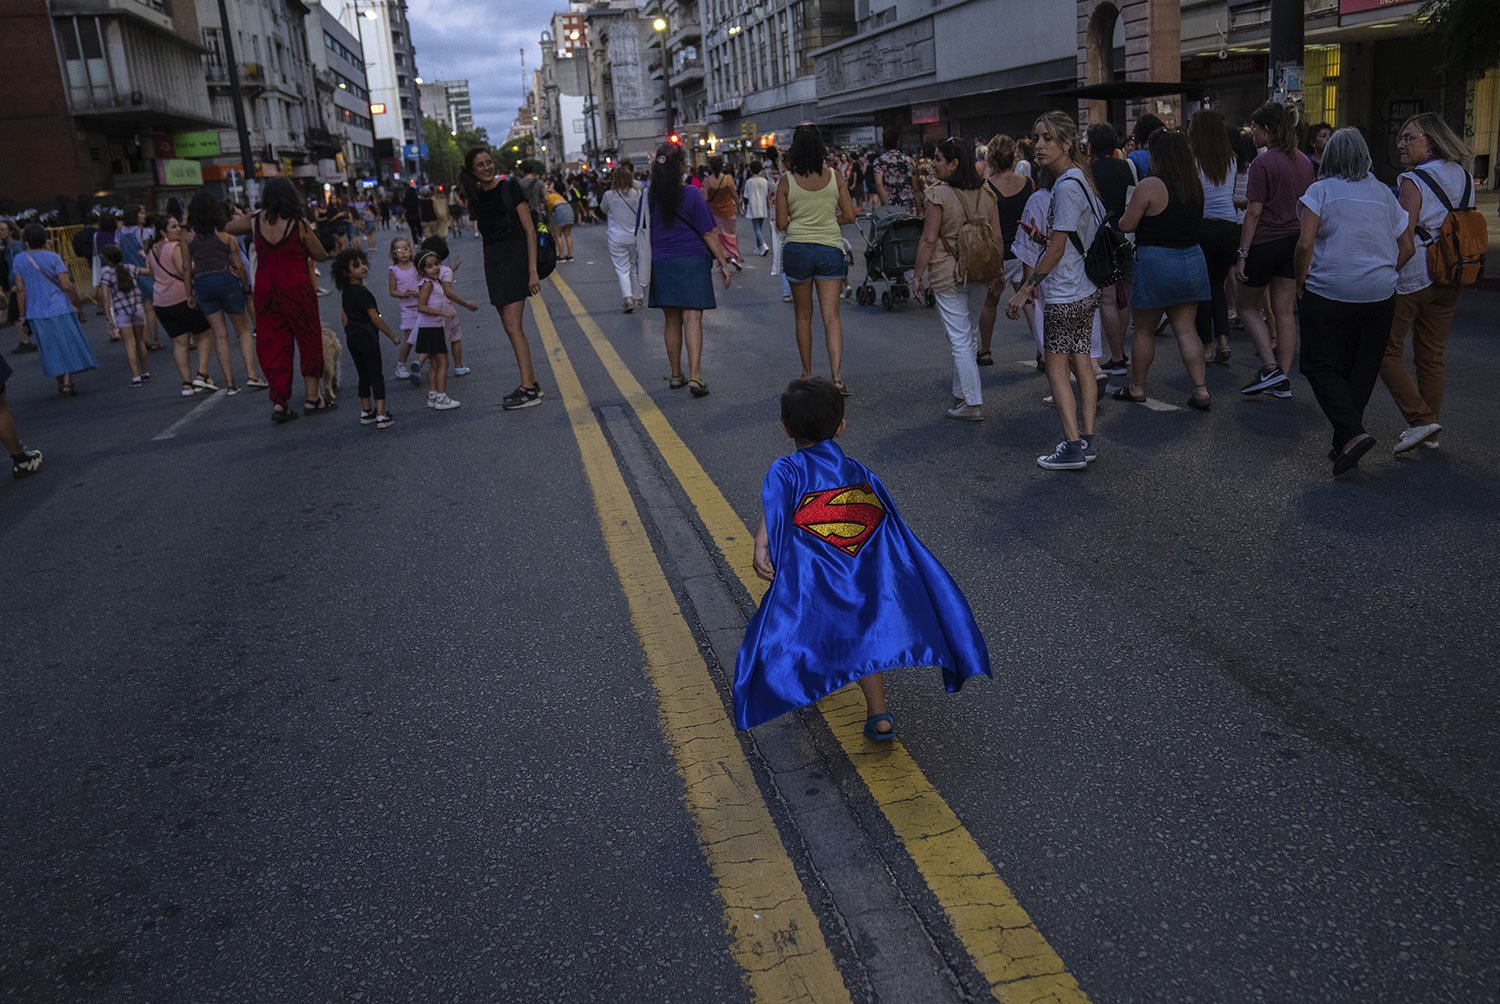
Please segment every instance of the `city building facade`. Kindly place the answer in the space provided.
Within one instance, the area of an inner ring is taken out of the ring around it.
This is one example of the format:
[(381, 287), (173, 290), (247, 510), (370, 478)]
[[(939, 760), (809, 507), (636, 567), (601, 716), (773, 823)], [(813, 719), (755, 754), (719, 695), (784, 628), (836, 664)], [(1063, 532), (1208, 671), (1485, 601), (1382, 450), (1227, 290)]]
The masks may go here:
[(217, 150), (202, 157), (203, 182), (222, 182), (228, 191), (238, 193), (244, 162), (235, 123), (224, 34), (228, 29), (232, 36), (250, 148), (258, 177), (284, 176), (317, 178), (317, 159), (331, 158), (337, 149), (318, 102), (307, 42), (306, 21), (311, 9), (301, 0), (274, 0), (269, 4), (237, 0), (226, 5), (229, 24), (221, 24), (217, 0), (197, 0), (197, 18), (205, 51), (203, 67), (216, 119), (227, 124), (218, 133)]
[[(708, 143), (712, 150), (733, 160), (758, 147), (789, 144), (791, 130), (800, 122), (818, 117), (818, 95), (813, 52), (853, 35), (856, 29), (856, 0), (700, 0), (704, 25), (702, 43), (706, 56)], [(873, 131), (856, 113), (852, 126), (831, 124), (831, 139), (848, 139), (853, 129), (863, 138)]]
[(373, 120), (370, 115), (371, 97), (362, 46), (358, 38), (336, 15), (337, 0), (309, 0), (311, 13), (306, 22), (308, 49), (313, 66), (319, 106), (324, 110), (337, 150), (331, 163), (326, 157), (319, 160), (319, 180), (337, 184), (352, 179), (375, 180), (375, 166)]
[[(7, 41), (7, 100), (0, 104), (0, 119), (10, 140), (8, 156), (0, 157), (0, 198), (13, 207), (54, 205), (74, 220), (81, 218), (80, 207), (98, 200), (157, 202), (167, 194), (199, 184), (193, 146), (206, 133), (217, 138), (216, 127), (224, 121), (209, 100), (194, 5), (148, 0), (103, 4), (89, 0), (7, 0), (0, 8), (0, 29)], [(184, 136), (182, 152), (176, 148), (176, 136)]]
[(361, 42), (366, 66), (378, 173), (381, 181), (403, 182), (420, 176), (424, 139), (421, 124), (421, 105), (415, 47), (407, 14), (407, 0), (343, 0), (338, 17)]
[(588, 56), (594, 78), (595, 118), (602, 158), (628, 161), (642, 170), (667, 134), (664, 87), (660, 73), (660, 57), (650, 19), (635, 0), (611, 0), (591, 6), (586, 13)]
[(424, 116), (445, 123), (452, 132), (469, 131), (473, 129), (473, 117), (468, 80), (436, 81), (424, 81), (418, 87)]

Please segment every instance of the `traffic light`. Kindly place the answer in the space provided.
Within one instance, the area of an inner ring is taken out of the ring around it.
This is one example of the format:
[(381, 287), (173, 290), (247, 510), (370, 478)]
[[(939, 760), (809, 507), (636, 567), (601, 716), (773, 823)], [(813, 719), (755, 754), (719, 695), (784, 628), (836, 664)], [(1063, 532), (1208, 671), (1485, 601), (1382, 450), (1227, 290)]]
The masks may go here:
[(668, 142), (675, 145), (680, 145), (681, 141), (679, 134), (673, 133), (668, 136)]

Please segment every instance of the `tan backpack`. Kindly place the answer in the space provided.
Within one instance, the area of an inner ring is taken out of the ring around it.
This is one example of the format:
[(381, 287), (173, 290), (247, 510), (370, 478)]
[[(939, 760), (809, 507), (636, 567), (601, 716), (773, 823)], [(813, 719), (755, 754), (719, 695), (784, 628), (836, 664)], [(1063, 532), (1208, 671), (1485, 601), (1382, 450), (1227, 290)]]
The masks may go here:
[[(1003, 256), (998, 238), (985, 215), (971, 215), (964, 193), (955, 188), (955, 192), (965, 217), (958, 227), (952, 250), (956, 264), (956, 281), (960, 284), (971, 282), (987, 284), (1003, 278)], [(982, 210), (983, 192), (981, 188), (976, 204)]]
[(1448, 212), (1436, 234), (1418, 226), (1416, 232), (1426, 246), (1428, 273), (1435, 286), (1460, 287), (1474, 285), (1482, 275), (1488, 246), (1487, 221), (1474, 204), (1472, 178), (1465, 172), (1465, 190), (1459, 208), (1455, 208), (1442, 186), (1427, 172), (1418, 169), (1411, 172), (1430, 188)]

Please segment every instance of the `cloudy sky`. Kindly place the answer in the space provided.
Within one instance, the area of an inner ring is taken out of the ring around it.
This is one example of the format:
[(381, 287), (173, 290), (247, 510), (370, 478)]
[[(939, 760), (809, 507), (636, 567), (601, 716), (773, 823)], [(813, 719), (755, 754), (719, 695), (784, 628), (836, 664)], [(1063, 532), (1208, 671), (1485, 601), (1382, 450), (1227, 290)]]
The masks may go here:
[(471, 98), (476, 125), (486, 128), (493, 141), (503, 140), (523, 99), (521, 51), (524, 47), (527, 79), (540, 60), (539, 36), (549, 26), (552, 13), (566, 8), (566, 0), (407, 0), (419, 71), (425, 79), (467, 79), (470, 83)]

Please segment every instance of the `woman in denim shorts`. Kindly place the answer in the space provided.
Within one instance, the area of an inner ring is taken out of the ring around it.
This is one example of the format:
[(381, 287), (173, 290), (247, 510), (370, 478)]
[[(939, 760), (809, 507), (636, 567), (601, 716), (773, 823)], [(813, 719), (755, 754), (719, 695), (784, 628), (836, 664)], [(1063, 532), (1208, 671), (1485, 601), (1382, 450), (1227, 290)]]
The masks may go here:
[(790, 170), (780, 178), (775, 195), (777, 228), (786, 232), (781, 265), (791, 288), (795, 317), (795, 331), (804, 379), (813, 376), (811, 335), (813, 298), (815, 290), (824, 326), (832, 383), (845, 397), (850, 393), (841, 376), (842, 344), (840, 302), (848, 268), (840, 225), (854, 223), (855, 211), (847, 186), (840, 173), (825, 166), (827, 152), (817, 126), (805, 123), (795, 129), (788, 159)]
[(218, 359), (229, 393), (237, 393), (228, 336), (227, 317), (238, 338), (246, 369), (248, 387), (262, 388), (268, 386), (257, 370), (254, 342), (246, 312), (247, 308), (244, 284), (245, 267), (238, 243), (221, 229), (227, 221), (222, 203), (207, 192), (199, 192), (188, 206), (188, 224), (193, 235), (188, 245), (188, 281), (191, 294), (190, 306), (196, 306), (208, 320)]

